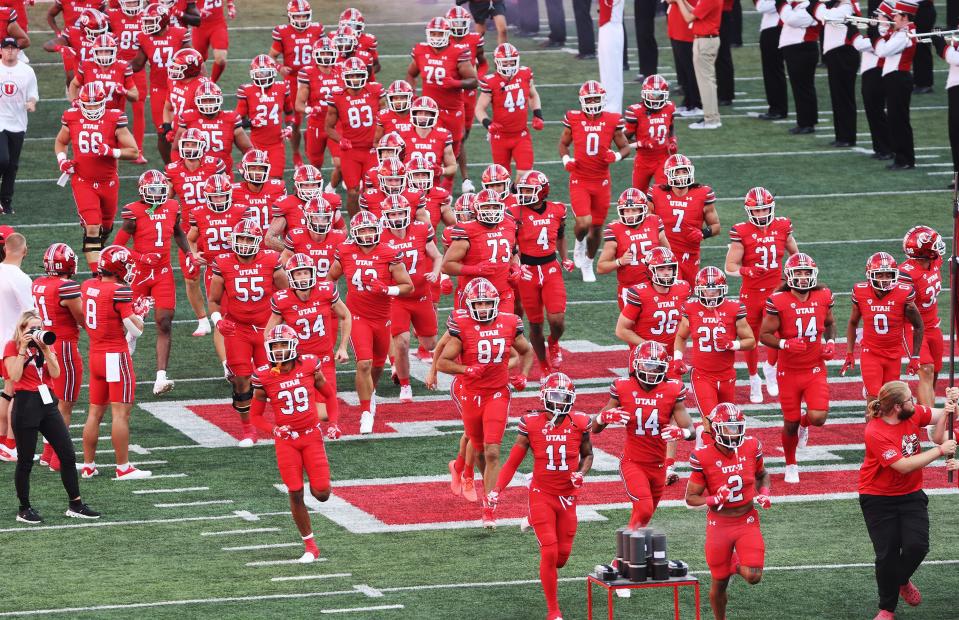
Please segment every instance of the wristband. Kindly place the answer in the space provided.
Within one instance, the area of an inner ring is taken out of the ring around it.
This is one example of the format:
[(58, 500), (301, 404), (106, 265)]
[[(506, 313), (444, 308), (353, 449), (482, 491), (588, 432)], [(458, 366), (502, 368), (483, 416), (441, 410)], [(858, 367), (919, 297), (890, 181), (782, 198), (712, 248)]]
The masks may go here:
[(567, 155), (563, 155), (562, 160), (562, 162), (564, 166), (568, 164), (572, 159), (568, 154)]
[(58, 163), (63, 161), (67, 159), (67, 154), (64, 152), (57, 152), (56, 156)]
[(673, 359), (678, 361), (683, 359), (684, 354), (683, 351), (679, 350), (674, 350), (673, 357)]
[(487, 117), (482, 120), (482, 124), (485, 129), (489, 129), (489, 128), (492, 123), (491, 119)]
[(739, 351), (741, 348), (741, 342), (738, 340), (733, 340), (732, 343), (732, 347), (731, 347), (733, 351)]
[(533, 116), (537, 118), (542, 119), (544, 118), (541, 109), (534, 109), (533, 112)]
[(387, 290), (386, 294), (389, 296), (397, 296), (401, 293), (400, 292), (399, 286), (394, 285), (388, 287)]
[(911, 355), (911, 359), (919, 359), (920, 357), (920, 355), (918, 354), (913, 354), (915, 355)]
[(705, 225), (702, 229), (703, 239), (706, 239), (711, 237), (712, 236), (712, 232), (710, 227)]
[(210, 315), (210, 320), (215, 328), (222, 318), (222, 316), (220, 312), (212, 312)]
[(784, 339), (780, 339), (778, 343), (778, 348), (781, 349), (781, 350), (786, 348), (785, 346), (786, 340)]
[(120, 148), (114, 148), (111, 154), (114, 159), (119, 159), (121, 156), (122, 152)]
[(615, 162), (618, 162), (622, 160), (622, 154), (618, 151), (614, 151), (615, 155)]
[(616, 259), (615, 260), (615, 264), (617, 267), (621, 267), (622, 266), (619, 258), (618, 258)]
[(937, 447), (940, 453), (940, 456), (945, 456), (946, 454), (942, 446), (937, 444), (936, 448)]
[(768, 496), (770, 492), (770, 491), (769, 487), (764, 486), (759, 489), (759, 494)]

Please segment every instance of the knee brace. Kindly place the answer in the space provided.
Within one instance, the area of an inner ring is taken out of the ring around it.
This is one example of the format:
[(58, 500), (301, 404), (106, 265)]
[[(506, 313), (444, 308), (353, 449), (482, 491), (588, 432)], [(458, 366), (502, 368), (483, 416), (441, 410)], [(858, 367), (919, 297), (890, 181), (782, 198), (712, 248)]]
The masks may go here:
[(113, 230), (112, 224), (109, 227), (101, 226), (101, 230), (99, 235), (99, 239), (102, 246), (105, 246)]
[(103, 241), (100, 236), (91, 236), (83, 235), (82, 253), (100, 252), (103, 248)]

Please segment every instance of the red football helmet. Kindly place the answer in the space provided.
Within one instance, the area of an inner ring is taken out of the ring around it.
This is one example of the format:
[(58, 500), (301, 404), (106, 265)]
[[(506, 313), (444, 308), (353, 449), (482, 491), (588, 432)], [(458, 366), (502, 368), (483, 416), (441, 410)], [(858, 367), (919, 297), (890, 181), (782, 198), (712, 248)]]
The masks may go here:
[(665, 379), (671, 358), (665, 347), (661, 343), (650, 340), (646, 340), (633, 350), (630, 361), (630, 368), (635, 376), (639, 381), (648, 385), (655, 385), (660, 383)]
[(361, 210), (352, 217), (350, 224), (350, 229), (353, 239), (357, 245), (364, 247), (369, 247), (374, 246), (379, 243), (382, 229), (380, 219), (369, 211)]
[(494, 191), (489, 189), (484, 189), (477, 194), (473, 202), (476, 220), (487, 225), (497, 225), (502, 222), (505, 216), (505, 206), (498, 194)]
[(206, 136), (199, 128), (188, 128), (181, 136), (177, 146), (180, 157), (184, 159), (195, 160), (202, 158), (207, 152), (209, 147)]
[(310, 25), (312, 21), (312, 10), (308, 0), (290, 0), (287, 5), (287, 14), (290, 25), (297, 30), (306, 30)]
[(547, 176), (541, 172), (536, 170), (530, 170), (523, 173), (518, 180), (516, 184), (517, 194), (517, 202), (521, 205), (533, 205), (541, 203), (546, 200), (550, 189), (549, 180)]
[(375, 149), (377, 161), (381, 163), (389, 158), (396, 158), (402, 161), (405, 157), (405, 141), (399, 133), (392, 131), (383, 135), (380, 139)]
[(333, 46), (341, 56), (347, 57), (354, 52), (358, 44), (358, 33), (353, 27), (346, 25), (340, 25), (333, 36), (332, 39)]
[(266, 151), (253, 148), (249, 150), (244, 154), (240, 163), (241, 174), (246, 182), (257, 185), (264, 184), (268, 180), (271, 168), (268, 154)]
[(451, 33), (450, 24), (444, 17), (435, 17), (429, 21), (425, 29), (426, 37), (426, 41), (429, 46), (435, 49), (440, 49), (445, 48), (448, 44)]
[(253, 83), (260, 88), (268, 88), (275, 83), (277, 76), (277, 66), (275, 60), (266, 54), (258, 54), (252, 61), (250, 67), (250, 76)]
[(87, 8), (82, 11), (80, 16), (76, 22), (76, 26), (83, 29), (87, 40), (91, 42), (95, 41), (98, 36), (105, 34), (109, 32), (109, 18), (102, 12), (96, 9), (91, 8)]
[(457, 5), (449, 9), (445, 16), (445, 18), (449, 24), (449, 28), (452, 36), (457, 38), (461, 38), (465, 36), (469, 33), (472, 22), (472, 17), (469, 11), (461, 6)]
[(715, 266), (707, 266), (698, 271), (695, 282), (694, 293), (700, 302), (704, 307), (713, 308), (718, 307), (724, 300), (728, 292), (727, 278), (724, 272)]
[(159, 33), (169, 26), (170, 20), (168, 8), (158, 3), (152, 3), (147, 6), (140, 15), (140, 23), (141, 31), (146, 35), (151, 36)]
[(390, 84), (386, 92), (386, 99), (389, 109), (397, 114), (401, 114), (409, 111), (414, 94), (414, 90), (410, 84), (404, 80), (396, 80)]
[(206, 204), (209, 209), (218, 213), (223, 213), (230, 209), (232, 202), (232, 184), (229, 177), (225, 174), (215, 174), (207, 178), (203, 185), (202, 190), (206, 200)]
[(189, 78), (194, 78), (200, 75), (203, 69), (203, 57), (198, 51), (192, 48), (182, 48), (174, 53), (168, 66), (168, 77), (172, 80), (177, 81)]
[(791, 289), (802, 291), (813, 289), (817, 286), (818, 268), (815, 262), (809, 255), (800, 252), (792, 255), (785, 261), (784, 268), (784, 273), (787, 285)]
[(404, 230), (409, 226), (411, 217), (411, 209), (408, 201), (402, 194), (387, 196), (386, 204), (383, 210), (382, 220), (385, 227), (392, 230)]
[(494, 320), (498, 313), (498, 306), (501, 299), (497, 289), (490, 281), (482, 277), (477, 277), (468, 282), (464, 291), (464, 301), (470, 315), (477, 322), (486, 323)]
[(872, 287), (876, 291), (889, 291), (896, 287), (899, 277), (899, 271), (897, 262), (889, 253), (883, 252), (877, 252), (868, 259), (866, 266), (866, 276)]
[(321, 171), (314, 166), (309, 164), (304, 164), (297, 167), (294, 172), (293, 181), (297, 197), (304, 202), (322, 193), (323, 185), (323, 181)]
[(354, 30), (358, 34), (362, 34), (365, 30), (365, 18), (359, 10), (355, 8), (346, 8), (341, 14), (339, 20), (339, 26), (348, 26)]
[(138, 192), (143, 202), (148, 205), (156, 206), (164, 204), (167, 200), (169, 196), (169, 182), (167, 178), (161, 171), (154, 169), (150, 169), (142, 173), (138, 180)]
[(664, 171), (667, 181), (667, 185), (679, 188), (692, 186), (694, 183), (694, 167), (690, 159), (684, 155), (680, 154), (673, 154), (668, 157), (664, 164)]
[(769, 191), (762, 187), (753, 187), (746, 195), (744, 202), (744, 206), (747, 213), (748, 220), (756, 226), (761, 227), (769, 226), (774, 221), (775, 200), (773, 196)]
[(497, 73), (508, 80), (515, 76), (520, 67), (520, 55), (518, 49), (513, 45), (509, 43), (502, 43), (497, 46), (494, 53), (494, 61)]
[(406, 164), (407, 178), (407, 185), (411, 188), (422, 191), (428, 191), (433, 187), (434, 181), (434, 166), (425, 158), (421, 152), (413, 152)]
[(197, 88), (194, 95), (194, 102), (198, 111), (202, 114), (210, 116), (216, 115), (222, 109), (223, 99), (223, 94), (221, 89), (214, 81), (206, 80), (201, 83)]
[(625, 225), (630, 227), (637, 226), (644, 221), (648, 213), (648, 201), (646, 195), (641, 191), (635, 188), (628, 188), (621, 193), (617, 203), (617, 212), (619, 216), (619, 220)]
[(415, 127), (428, 129), (435, 127), (438, 119), (439, 109), (435, 101), (430, 97), (424, 95), (413, 100), (410, 107), (411, 117), (411, 122)]
[(106, 33), (98, 36), (94, 39), (90, 51), (91, 57), (96, 64), (100, 66), (108, 66), (113, 65), (117, 57), (118, 46), (116, 40), (112, 34)]
[(380, 190), (385, 194), (390, 195), (398, 195), (403, 193), (406, 188), (406, 167), (398, 158), (390, 157), (382, 161), (377, 171), (378, 182)]
[(231, 245), (233, 250), (238, 256), (245, 257), (251, 257), (257, 255), (263, 236), (263, 231), (259, 224), (254, 219), (246, 218), (236, 224), (233, 228), (231, 234)]
[(335, 216), (335, 210), (330, 204), (321, 194), (308, 200), (303, 208), (305, 222), (308, 229), (315, 234), (322, 235), (326, 234), (330, 229)]
[(99, 81), (86, 82), (80, 89), (77, 100), (77, 104), (84, 118), (88, 120), (98, 120), (103, 117), (106, 111), (107, 101), (108, 97), (103, 83)]
[(945, 254), (946, 246), (940, 234), (931, 227), (923, 225), (917, 225), (910, 229), (903, 238), (903, 250), (907, 257), (915, 259), (934, 260), (941, 258)]
[(555, 423), (560, 416), (570, 413), (576, 398), (575, 386), (570, 378), (562, 372), (554, 372), (542, 379), (540, 386), (540, 396), (544, 410), (552, 414), (551, 423)]
[(50, 245), (44, 254), (43, 259), (44, 271), (49, 275), (57, 275), (69, 278), (73, 277), (76, 273), (77, 259), (75, 252), (65, 243), (58, 242)]
[(101, 274), (108, 274), (127, 284), (132, 282), (134, 275), (134, 262), (128, 248), (118, 245), (110, 245), (103, 249), (100, 254), (97, 266), (97, 271)]
[[(678, 263), (675, 256), (669, 248), (659, 246), (652, 249), (646, 253), (644, 260), (650, 274), (651, 279), (654, 284), (665, 287), (671, 287), (676, 283), (678, 275)], [(666, 273), (662, 272), (668, 270)]]
[(589, 115), (597, 115), (603, 112), (606, 101), (606, 91), (600, 83), (594, 80), (589, 80), (583, 84), (579, 90), (579, 97), (582, 111)]
[(729, 449), (734, 450), (741, 446), (745, 438), (745, 429), (746, 419), (741, 409), (733, 403), (724, 402), (715, 406), (708, 417), (716, 443)]
[(288, 325), (284, 324), (279, 324), (272, 328), (264, 337), (264, 345), (269, 362), (273, 364), (280, 364), (286, 362), (295, 360), (297, 356), (297, 348), (299, 341), (296, 331)]
[(146, 6), (145, 0), (119, 0), (119, 7), (124, 14), (130, 17), (134, 17), (140, 15)]
[(326, 37), (322, 37), (314, 43), (314, 47), (312, 52), (314, 60), (317, 65), (329, 67), (335, 65), (339, 58), (339, 53), (330, 40)]
[(647, 108), (655, 110), (663, 108), (669, 100), (669, 84), (662, 76), (656, 74), (648, 76), (643, 82), (641, 93), (642, 100)]
[(499, 164), (490, 164), (484, 171), (481, 177), (481, 185), (483, 189), (495, 191), (500, 200), (505, 200), (510, 193), (511, 179), (509, 171), (503, 166)]
[(349, 89), (359, 90), (366, 86), (369, 76), (368, 68), (363, 61), (356, 57), (346, 58), (341, 69), (341, 76), (345, 86)]
[(474, 202), (476, 194), (471, 192), (467, 192), (460, 195), (455, 202), (453, 208), (453, 212), (457, 223), (460, 224), (476, 220), (475, 219), (474, 206)]
[(317, 271), (315, 263), (309, 255), (302, 253), (294, 253), (286, 262), (284, 267), (287, 274), (290, 288), (297, 290), (309, 290), (313, 288), (316, 283), (317, 275)]

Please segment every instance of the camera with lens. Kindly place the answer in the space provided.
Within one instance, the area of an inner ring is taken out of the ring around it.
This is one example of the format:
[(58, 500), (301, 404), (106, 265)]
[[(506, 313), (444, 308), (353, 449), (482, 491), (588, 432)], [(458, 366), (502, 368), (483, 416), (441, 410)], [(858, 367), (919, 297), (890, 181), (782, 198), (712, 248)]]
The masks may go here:
[(56, 340), (56, 336), (54, 332), (38, 328), (34, 328), (27, 331), (27, 334), (31, 336), (35, 343), (42, 343), (48, 346), (53, 345)]

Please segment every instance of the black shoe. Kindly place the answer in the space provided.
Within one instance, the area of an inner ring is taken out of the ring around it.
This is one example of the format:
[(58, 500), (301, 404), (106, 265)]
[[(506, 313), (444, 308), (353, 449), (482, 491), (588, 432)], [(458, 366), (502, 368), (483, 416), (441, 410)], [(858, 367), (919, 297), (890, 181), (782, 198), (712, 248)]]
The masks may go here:
[(808, 127), (796, 126), (789, 129), (789, 133), (793, 135), (798, 135), (813, 134), (815, 130), (814, 131), (814, 127)]
[(780, 113), (769, 112), (765, 113), (762, 113), (757, 116), (758, 119), (763, 120), (781, 120), (786, 118), (788, 116), (784, 113)]
[(42, 523), (42, 519), (39, 513), (33, 507), (27, 507), (29, 508), (19, 510), (16, 519), (19, 522), (30, 524), (38, 524)]
[(727, 107), (732, 105), (732, 100), (726, 99), (722, 99), (718, 101), (718, 105), (721, 107)]
[(577, 59), (582, 60), (591, 60), (596, 59), (596, 54), (594, 53), (586, 53), (582, 54), (577, 54)]
[(834, 147), (841, 148), (847, 148), (855, 146), (855, 142), (852, 142), (840, 140), (835, 140), (831, 142), (830, 141), (829, 145)]
[(86, 519), (100, 519), (100, 513), (93, 510), (86, 504), (82, 502), (75, 503), (71, 503), (65, 513), (65, 516), (73, 518)]
[(913, 90), (913, 94), (918, 95), (926, 94), (930, 94), (933, 92), (933, 88), (930, 86), (926, 86), (922, 87), (915, 87)]
[(900, 164), (895, 162), (888, 165), (887, 169), (892, 171), (905, 170), (910, 170), (915, 168), (915, 163), (909, 164)]
[(871, 157), (874, 159), (881, 161), (885, 161), (890, 160), (894, 158), (894, 154), (890, 153), (874, 153)]

